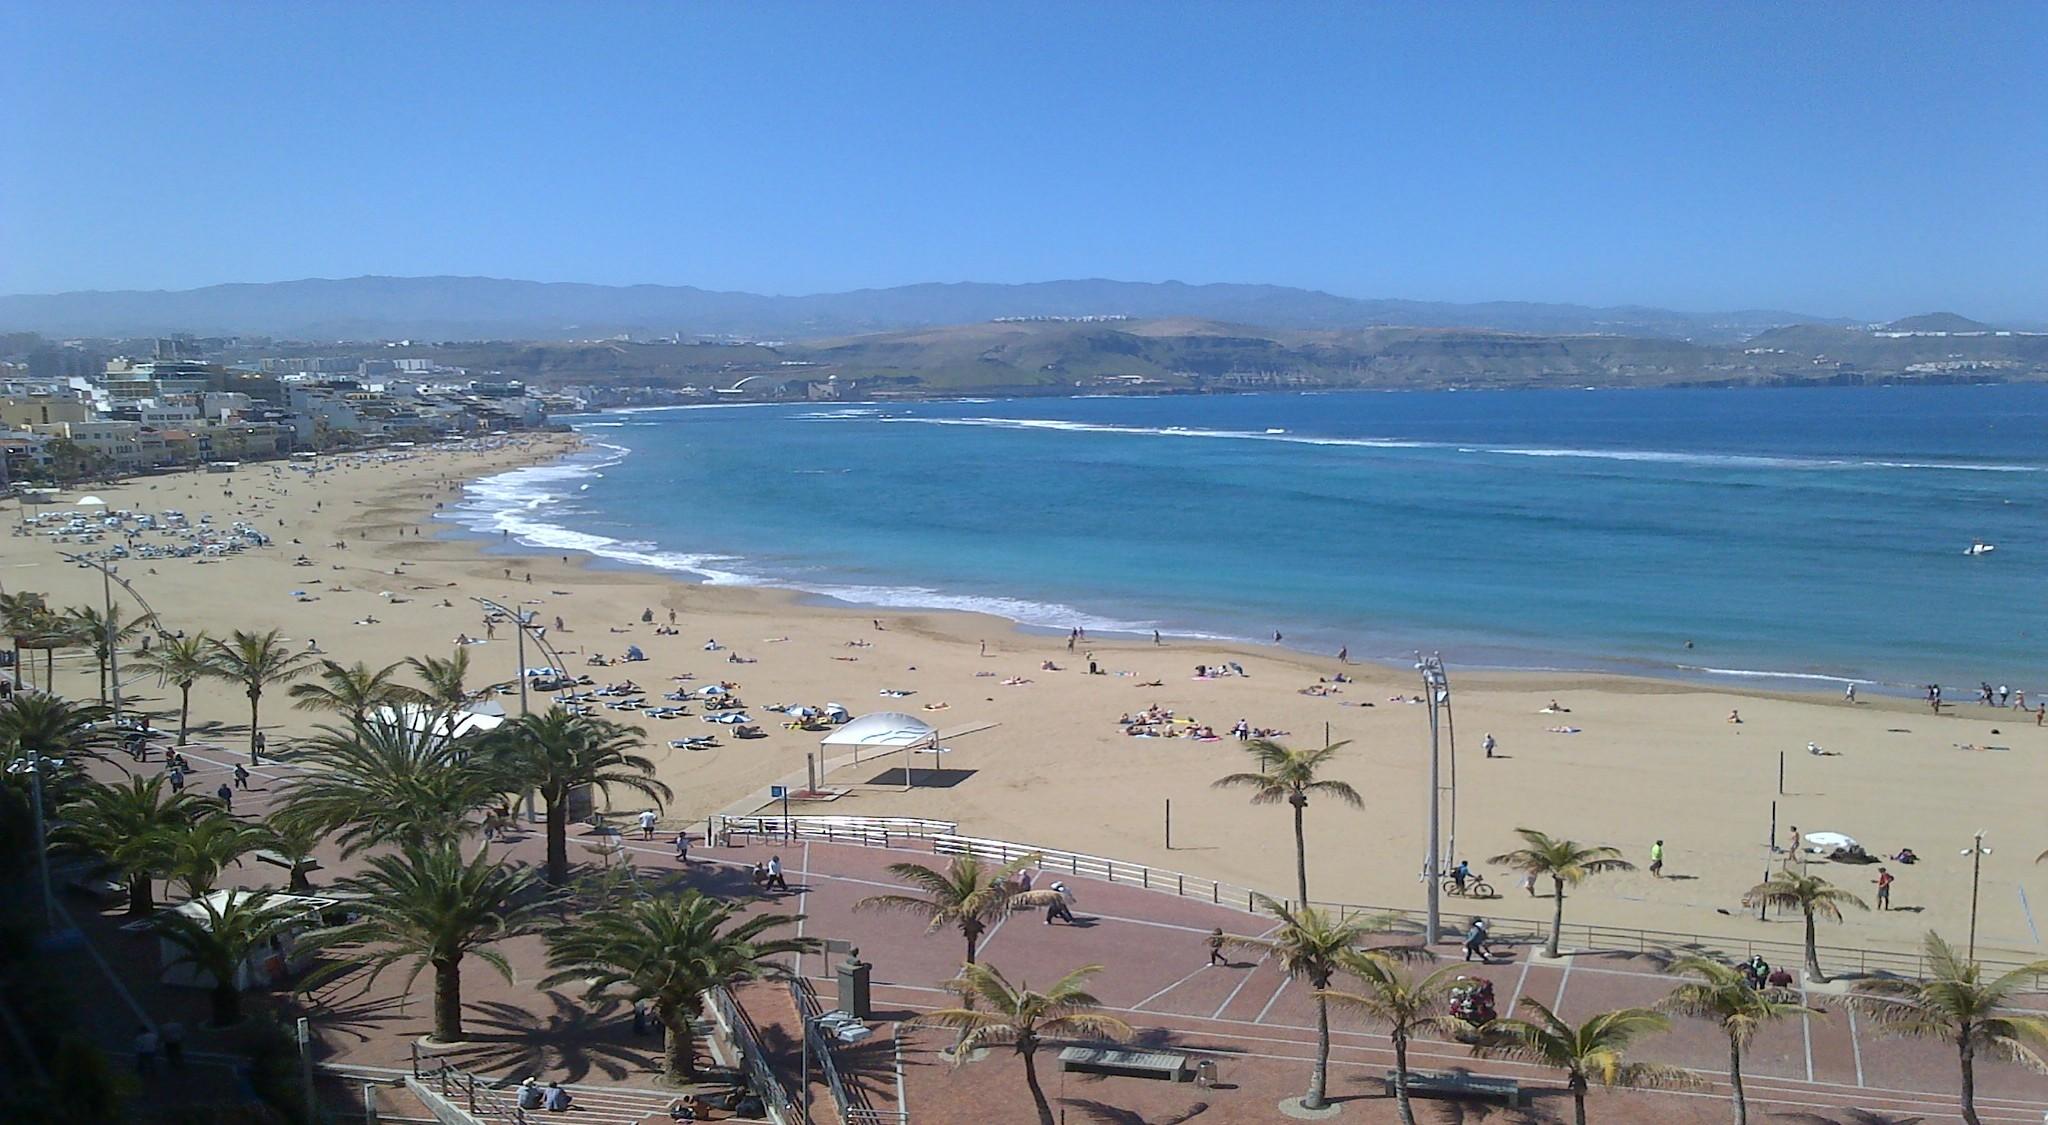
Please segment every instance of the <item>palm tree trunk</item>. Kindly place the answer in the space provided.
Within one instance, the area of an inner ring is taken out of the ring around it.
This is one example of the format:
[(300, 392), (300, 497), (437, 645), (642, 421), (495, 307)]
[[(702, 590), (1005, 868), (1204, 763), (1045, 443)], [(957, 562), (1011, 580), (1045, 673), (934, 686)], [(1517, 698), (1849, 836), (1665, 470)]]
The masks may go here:
[(546, 880), (550, 885), (559, 886), (565, 883), (568, 877), (568, 858), (566, 848), (566, 821), (567, 817), (566, 794), (556, 794), (552, 791), (544, 791), (546, 850)]
[(687, 1082), (695, 1079), (694, 1038), (690, 1013), (684, 1006), (657, 1004), (656, 1015), (664, 1027), (663, 1064), (665, 1078), (673, 1082)]
[(1804, 912), (1806, 965), (1809, 979), (1816, 983), (1826, 983), (1828, 979), (1823, 973), (1818, 963), (1815, 918), (1809, 906)]
[(1294, 806), (1294, 828), (1297, 857), (1297, 885), (1299, 900), (1296, 908), (1305, 908), (1308, 903), (1308, 894), (1306, 872), (1305, 828), (1304, 822), (1305, 812), (1305, 801), (1297, 795)]
[(1408, 1085), (1408, 1045), (1407, 1036), (1404, 1031), (1396, 1030), (1393, 1039), (1396, 1062), (1395, 1085), (1398, 1108), (1403, 1125), (1415, 1125)]
[(434, 984), (434, 1025), (433, 1038), (439, 1042), (458, 1042), (463, 1039), (460, 965), (459, 958), (433, 960)]
[(138, 872), (130, 875), (128, 883), (128, 915), (137, 917), (150, 914), (154, 907), (152, 880), (149, 872)]
[(1981, 1125), (1974, 1102), (1974, 1062), (1972, 1045), (1967, 1035), (1959, 1036), (1959, 1057), (1961, 1080), (1960, 1102), (1962, 1115), (1967, 1125)]
[(256, 740), (260, 731), (259, 720), (260, 692), (252, 690), (248, 694), (251, 706), (250, 741), (251, 765), (259, 764)]
[(191, 681), (181, 683), (181, 700), (177, 746), (187, 746), (189, 722), (189, 696), (192, 685)]
[(12, 648), (14, 659), (12, 667), (12, 674), (15, 688), (18, 692), (23, 686), (22, 671), (22, 648), (19, 637), (13, 637), (12, 642)]
[(1056, 1125), (1049, 1103), (1039, 1081), (1035, 1066), (1035, 1048), (1026, 1047), (1021, 1050), (1024, 1067), (1026, 1083), (1031, 1092), (1038, 1117), (1039, 1125)]
[(1583, 1086), (1574, 1085), (1572, 1091), (1574, 1102), (1574, 1117), (1575, 1125), (1586, 1125), (1587, 1120), (1585, 1105), (1586, 1091)]
[(1730, 1076), (1733, 1096), (1734, 1125), (1747, 1125), (1747, 1109), (1741, 1069), (1741, 1049), (1739, 1040), (1730, 1036)]
[(1564, 901), (1564, 879), (1554, 876), (1554, 901), (1553, 924), (1547, 948), (1547, 955), (1554, 959), (1561, 956), (1560, 944), (1561, 940), (1562, 916)]
[(96, 652), (95, 654), (98, 662), (99, 682), (99, 702), (103, 706), (108, 704), (108, 662), (106, 656)]
[(228, 980), (216, 984), (212, 991), (211, 1004), (214, 1027), (229, 1027), (239, 1022), (240, 1016), (239, 991), (231, 974)]
[(1327, 1074), (1330, 1040), (1327, 1000), (1319, 994), (1316, 1001), (1317, 1017), (1317, 1043), (1315, 1059), (1308, 1090), (1302, 1102), (1303, 1107), (1310, 1110), (1319, 1110), (1325, 1107)]

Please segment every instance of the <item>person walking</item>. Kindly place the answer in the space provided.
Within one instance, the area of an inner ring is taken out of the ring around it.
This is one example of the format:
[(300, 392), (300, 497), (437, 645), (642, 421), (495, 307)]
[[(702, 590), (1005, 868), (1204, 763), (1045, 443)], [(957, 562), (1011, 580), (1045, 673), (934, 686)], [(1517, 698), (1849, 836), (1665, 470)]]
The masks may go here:
[(1055, 881), (1049, 888), (1057, 896), (1047, 908), (1044, 923), (1049, 926), (1056, 918), (1072, 926), (1076, 922), (1068, 904), (1074, 897), (1072, 893), (1064, 883)]
[(1846, 685), (1844, 693), (1844, 702), (1854, 705), (1857, 701), (1856, 685), (1853, 681)]
[(1488, 731), (1483, 738), (1482, 745), (1485, 757), (1491, 759), (1495, 757), (1495, 752), (1497, 745), (1495, 738)]
[(1476, 959), (1483, 963), (1488, 963), (1488, 958), (1484, 950), (1484, 944), (1488, 931), (1488, 925), (1483, 918), (1475, 918), (1465, 936), (1463, 944), (1464, 960), (1468, 962)]
[(678, 831), (673, 841), (675, 858), (680, 863), (687, 863), (690, 841), (687, 832)]
[(770, 888), (788, 891), (789, 887), (784, 877), (782, 863), (778, 854), (770, 858), (767, 868), (767, 884)]
[(137, 1074), (148, 1075), (154, 1072), (159, 1049), (159, 1035), (147, 1025), (139, 1025), (132, 1042)]
[(248, 789), (251, 775), (247, 768), (238, 762), (233, 768), (233, 780), (235, 788), (244, 790)]
[(184, 770), (174, 764), (169, 771), (168, 779), (174, 793), (182, 793), (184, 789), (186, 780)]
[(1664, 862), (1664, 843), (1663, 839), (1657, 839), (1653, 844), (1650, 850), (1650, 860), (1649, 870), (1653, 877), (1661, 879)]
[(215, 795), (223, 804), (225, 811), (232, 813), (232, 807), (234, 790), (228, 783), (224, 782), (215, 790)]
[(1890, 909), (1891, 888), (1895, 881), (1895, 877), (1890, 874), (1886, 868), (1881, 866), (1875, 881), (1877, 889), (1877, 908), (1882, 911)]
[(1525, 872), (1521, 881), (1521, 888), (1532, 898), (1536, 897), (1536, 875), (1532, 872)]
[(259, 757), (263, 754), (267, 752), (267, 737), (263, 732), (259, 731), (254, 734), (252, 743), (254, 754)]
[(1222, 953), (1226, 939), (1223, 929), (1219, 926), (1213, 929), (1206, 940), (1209, 952), (1209, 965), (1228, 965)]
[(638, 818), (641, 831), (641, 839), (650, 840), (654, 838), (657, 818), (656, 814), (651, 808), (640, 813)]

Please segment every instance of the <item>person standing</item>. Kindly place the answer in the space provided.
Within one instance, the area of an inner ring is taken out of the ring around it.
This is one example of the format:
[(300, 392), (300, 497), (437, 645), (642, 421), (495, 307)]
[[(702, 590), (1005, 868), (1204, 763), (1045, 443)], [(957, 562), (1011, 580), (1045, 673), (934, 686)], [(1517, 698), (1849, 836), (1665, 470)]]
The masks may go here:
[(650, 840), (654, 838), (657, 817), (653, 809), (648, 809), (639, 814), (639, 822), (642, 840)]
[(1653, 844), (1650, 850), (1650, 860), (1649, 871), (1655, 877), (1661, 879), (1664, 861), (1664, 843), (1663, 839), (1657, 839)]
[(263, 732), (258, 731), (254, 734), (252, 743), (254, 754), (259, 757), (267, 751), (267, 738)]
[(1222, 953), (1226, 939), (1223, 929), (1219, 926), (1213, 929), (1206, 939), (1209, 952), (1209, 965), (1228, 964)]
[(1484, 735), (1482, 743), (1485, 757), (1491, 759), (1495, 757), (1495, 752), (1497, 744), (1495, 738), (1489, 732)]
[(767, 885), (771, 888), (788, 891), (789, 887), (784, 877), (782, 863), (778, 854), (770, 858), (767, 868)]
[(1882, 911), (1889, 910), (1891, 890), (1895, 877), (1890, 874), (1886, 868), (1881, 866), (1876, 879), (1874, 881), (1877, 887), (1877, 908)]

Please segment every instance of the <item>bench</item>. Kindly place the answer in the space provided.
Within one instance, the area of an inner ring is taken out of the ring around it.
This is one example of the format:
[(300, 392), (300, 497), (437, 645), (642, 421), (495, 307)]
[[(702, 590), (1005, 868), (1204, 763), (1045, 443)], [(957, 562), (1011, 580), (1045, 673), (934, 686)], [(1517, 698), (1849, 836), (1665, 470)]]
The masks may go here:
[(258, 849), (250, 854), (259, 862), (289, 870), (295, 868), (301, 872), (319, 871), (322, 866), (316, 858), (306, 857), (295, 862), (289, 857), (277, 851), (266, 849)]
[[(1477, 1075), (1464, 1071), (1412, 1071), (1407, 1072), (1407, 1085), (1410, 1095), (1461, 1098), (1498, 1099), (1510, 1106), (1519, 1106), (1522, 1101), (1522, 1092), (1518, 1080)], [(1389, 1094), (1394, 1093), (1397, 1071), (1388, 1070), (1383, 1081)]]
[(1187, 1056), (1178, 1053), (1074, 1046), (1061, 1050), (1058, 1057), (1063, 1071), (1094, 1073), (1117, 1076), (1166, 1079), (1175, 1082), (1186, 1081), (1188, 1075)]

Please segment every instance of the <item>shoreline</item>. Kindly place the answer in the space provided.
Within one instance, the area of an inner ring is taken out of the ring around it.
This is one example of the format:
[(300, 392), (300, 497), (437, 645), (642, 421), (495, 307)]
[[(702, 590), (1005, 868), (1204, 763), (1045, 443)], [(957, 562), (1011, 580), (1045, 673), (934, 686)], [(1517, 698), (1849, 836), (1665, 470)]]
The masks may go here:
[[(777, 590), (795, 594), (803, 605), (868, 612), (954, 613), (1000, 619), (1021, 635), (1063, 638), (1070, 626), (1018, 615), (1057, 612), (1084, 628), (1089, 636), (1136, 642), (1151, 640), (1151, 630), (1109, 612), (1063, 603), (1028, 602), (997, 593), (948, 593), (906, 583), (868, 587), (875, 590), (906, 592), (905, 601), (865, 601), (830, 592), (848, 588), (839, 582), (822, 589), (803, 586), (774, 575), (747, 575), (707, 565), (711, 561), (741, 560), (736, 556), (669, 551), (647, 541), (623, 541), (554, 523), (527, 522), (505, 546), (472, 524), (486, 522), (509, 510), (466, 500), (467, 515), (452, 510), (437, 516), (451, 538), (473, 538), (493, 554), (544, 554), (564, 549), (587, 556), (593, 569), (643, 573), (669, 581), (727, 589)], [(1461, 675), (1551, 676), (1572, 680), (1608, 677), (1763, 696), (1834, 697), (1849, 686), (1887, 698), (1912, 700), (1922, 685), (1858, 674), (1713, 667), (1640, 658), (1588, 656), (1586, 665), (1499, 663), (1483, 659), (1486, 653), (1516, 650), (1481, 640), (1471, 647), (1481, 659), (1453, 663)], [(1245, 634), (1162, 628), (1163, 636), (1187, 643), (1228, 647), (1241, 652), (1290, 652), (1303, 661), (1335, 661), (1334, 655), (1288, 643), (1271, 645)], [(551, 459), (508, 469), (469, 482), (483, 485), (526, 469), (550, 467), (594, 448), (615, 452), (602, 460), (564, 471), (594, 474), (638, 452), (571, 428), (582, 444)], [(1414, 663), (1397, 656), (1362, 652), (1346, 667), (1374, 667), (1390, 672), (1408, 672)], [(729, 409), (769, 403), (622, 408), (608, 413), (641, 413), (664, 410)], [(566, 540), (561, 547), (517, 542), (517, 535), (549, 531)], [(1000, 606), (1026, 607), (1014, 613), (1001, 611)]]
[[(1285, 816), (1210, 785), (1245, 762), (1235, 739), (1130, 738), (1115, 720), (1153, 705), (1226, 732), (1240, 716), (1296, 745), (1348, 740), (1331, 771), (1366, 796), (1363, 812), (1320, 801), (1308, 811), (1312, 890), (1318, 900), (1415, 904), (1428, 790), (1427, 725), (1411, 672), (1355, 663), (1351, 682), (1304, 694), (1338, 669), (1333, 659), (1268, 646), (1095, 637), (1069, 654), (1064, 637), (1035, 634), (985, 614), (817, 606), (795, 590), (697, 584), (650, 570), (601, 567), (576, 552), (500, 549), (439, 519), (474, 478), (559, 456), (573, 438), (551, 435), (493, 452), (432, 453), (305, 476), (278, 465), (223, 478), (195, 472), (99, 490), (113, 508), (181, 507), (225, 523), (244, 507), (265, 527), (296, 513), (276, 548), (218, 560), (123, 564), (123, 571), (180, 628), (281, 628), (296, 649), (315, 637), (329, 659), (378, 665), (448, 650), (456, 634), (480, 632), (470, 595), (536, 608), (572, 668), (602, 683), (632, 677), (654, 698), (680, 675), (737, 681), (765, 737), (700, 752), (669, 748), (668, 740), (722, 731), (694, 716), (666, 721), (598, 711), (644, 728), (659, 776), (678, 789), (668, 822), (693, 823), (805, 768), (820, 735), (783, 729), (767, 704), (841, 702), (854, 713), (903, 710), (940, 728), (949, 751), (908, 794), (887, 778), (895, 759), (834, 771), (824, 783), (844, 795), (791, 811), (948, 819), (975, 836), (1034, 842), (1260, 888), (1292, 883)], [(1737, 900), (1773, 861), (1763, 843), (1792, 824), (1855, 835), (1875, 853), (1910, 845), (1924, 860), (1902, 872), (1897, 898), (1926, 912), (1858, 915), (1822, 934), (1836, 944), (1907, 947), (1928, 927), (1959, 934), (1968, 920), (1969, 868), (1947, 844), (1989, 827), (2002, 856), (1985, 867), (1980, 945), (1991, 952), (2042, 948), (2023, 894), (2048, 895), (2048, 870), (2024, 863), (2045, 841), (2032, 797), (2048, 779), (2048, 731), (1963, 703), (1936, 719), (1910, 701), (1875, 697), (1854, 707), (1818, 693), (1725, 688), (1615, 675), (1453, 669), (1457, 852), (1512, 893), (1514, 880), (1487, 862), (1522, 824), (1617, 848), (1640, 865), (1652, 840), (1668, 840), (1671, 879), (1631, 873), (1594, 880), (1572, 897), (1566, 920), (1676, 932), (1787, 939), (1798, 925), (1743, 918)], [(99, 582), (54, 558), (54, 543), (15, 536), (0, 551), (12, 589), (48, 589), (56, 605), (99, 602)], [(209, 735), (233, 747), (248, 711), (238, 692), (210, 682), (194, 692), (194, 713)], [(509, 679), (515, 654), (503, 637), (471, 647), (473, 684)], [(291, 710), (281, 695), (263, 709), (273, 746), (301, 737), (324, 717)], [(1548, 902), (1512, 897), (1480, 904), (1448, 904), (1510, 920), (1547, 917)], [(80, 697), (97, 691), (90, 657), (59, 656), (59, 689)], [(131, 681), (134, 703), (175, 722), (176, 691)], [(1866, 896), (1870, 869), (1815, 863), (1813, 869)], [(643, 646), (648, 663), (599, 669), (585, 660)], [(1236, 660), (1250, 675), (1195, 680), (1191, 668)], [(656, 636), (642, 618), (674, 610), (681, 636)], [(1172, 801), (1173, 848), (1161, 842), (1162, 801)], [(1480, 735), (1499, 738), (1497, 760), (1480, 756)], [(1781, 754), (1789, 770), (1785, 795), (1775, 793)], [(1082, 673), (1090, 649), (1107, 675)]]

